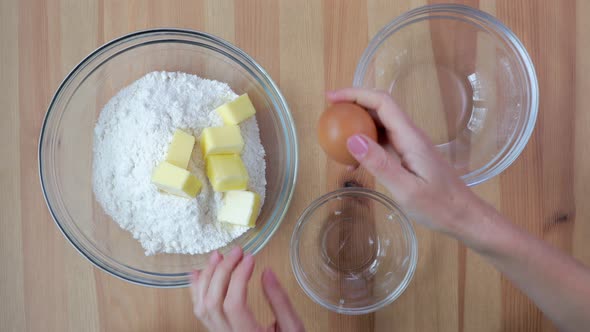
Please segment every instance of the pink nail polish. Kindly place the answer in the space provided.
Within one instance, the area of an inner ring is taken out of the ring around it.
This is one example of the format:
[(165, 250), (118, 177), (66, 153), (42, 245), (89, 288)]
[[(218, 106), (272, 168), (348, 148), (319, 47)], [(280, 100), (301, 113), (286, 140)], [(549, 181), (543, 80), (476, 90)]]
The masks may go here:
[(368, 150), (368, 143), (365, 138), (359, 135), (356, 135), (349, 137), (347, 141), (347, 147), (350, 153), (357, 158), (362, 158), (367, 154)]

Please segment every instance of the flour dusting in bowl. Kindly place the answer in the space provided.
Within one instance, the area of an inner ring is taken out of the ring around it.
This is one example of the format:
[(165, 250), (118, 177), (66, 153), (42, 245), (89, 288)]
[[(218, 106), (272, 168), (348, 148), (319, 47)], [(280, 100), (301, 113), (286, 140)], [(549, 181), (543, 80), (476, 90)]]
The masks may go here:
[[(123, 89), (108, 102), (101, 112), (94, 131), (93, 187), (96, 198), (107, 214), (124, 229), (132, 233), (134, 238), (140, 241), (147, 255), (164, 253), (200, 254), (222, 247), (248, 230), (247, 227), (222, 223), (217, 220), (217, 212), (222, 202), (222, 193), (214, 192), (207, 180), (204, 161), (197, 143), (187, 169), (204, 184), (201, 191), (194, 200), (161, 193), (150, 180), (153, 170), (165, 157), (167, 148), (176, 129), (181, 129), (198, 138), (204, 128), (223, 125), (222, 120), (214, 110), (219, 106), (238, 97), (227, 84), (184, 73), (152, 72)], [(253, 117), (239, 124), (244, 143), (244, 149), (241, 156), (249, 175), (248, 189), (259, 194), (262, 206), (265, 196), (265, 152), (260, 140), (257, 118)]]

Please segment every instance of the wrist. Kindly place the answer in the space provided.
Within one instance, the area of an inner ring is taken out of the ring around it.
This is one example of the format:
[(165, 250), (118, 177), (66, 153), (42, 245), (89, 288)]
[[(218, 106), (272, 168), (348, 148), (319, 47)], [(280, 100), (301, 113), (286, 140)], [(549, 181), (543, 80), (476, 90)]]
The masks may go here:
[(455, 215), (455, 219), (448, 233), (472, 249), (482, 253), (495, 250), (498, 245), (496, 239), (500, 232), (499, 231), (503, 229), (502, 225), (506, 223), (504, 217), (493, 207), (473, 194), (470, 199), (465, 201), (465, 203)]

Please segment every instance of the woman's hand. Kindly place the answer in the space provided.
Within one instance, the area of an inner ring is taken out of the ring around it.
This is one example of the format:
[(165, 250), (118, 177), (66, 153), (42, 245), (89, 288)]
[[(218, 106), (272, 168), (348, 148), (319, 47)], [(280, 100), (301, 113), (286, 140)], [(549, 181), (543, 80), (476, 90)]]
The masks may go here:
[(474, 195), (458, 177), (453, 169), (438, 153), (429, 139), (395, 103), (389, 95), (383, 92), (365, 89), (350, 88), (326, 93), (330, 102), (354, 102), (367, 109), (376, 120), (377, 126), (385, 129), (386, 144), (381, 145), (364, 135), (356, 135), (349, 138), (347, 142), (349, 152), (382, 184), (391, 192), (395, 199), (414, 220), (431, 228), (459, 237), (463, 237), (463, 233), (470, 230), (465, 223), (474, 209), (488, 208), (486, 204)]
[(195, 314), (210, 331), (284, 331), (304, 331), (303, 325), (296, 313), (286, 293), (281, 286), (273, 272), (269, 270), (265, 270), (262, 275), (262, 282), (264, 293), (276, 318), (275, 323), (267, 327), (262, 327), (256, 320), (252, 312), (247, 305), (247, 286), (253, 272), (255, 263), (253, 256), (248, 254), (244, 255), (241, 247), (234, 247), (225, 258), (216, 251), (210, 256), (209, 264), (205, 269), (193, 272), (191, 288)]
[(358, 89), (344, 89), (328, 93), (328, 99), (333, 102), (355, 102), (371, 111), (378, 124), (386, 129), (387, 143), (382, 146), (365, 136), (351, 136), (347, 142), (349, 152), (390, 191), (401, 206), (417, 221), (429, 227), (454, 236), (481, 254), (511, 280), (538, 305), (561, 331), (587, 331), (590, 324), (590, 270), (572, 258), (516, 227), (490, 206), (475, 196), (457, 176), (451, 166), (443, 160), (425, 134), (414, 125), (387, 94), (370, 90)]

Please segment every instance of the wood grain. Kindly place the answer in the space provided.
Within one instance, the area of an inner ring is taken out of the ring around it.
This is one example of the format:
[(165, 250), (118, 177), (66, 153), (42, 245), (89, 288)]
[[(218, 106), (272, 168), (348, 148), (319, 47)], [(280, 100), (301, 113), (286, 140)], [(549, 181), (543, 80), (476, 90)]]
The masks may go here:
[[(371, 37), (385, 24), (408, 9), (438, 1), (416, 0), (353, 0), (347, 1), (257, 0), (148, 1), (0, 0), (0, 178), (0, 309), (0, 331), (196, 331), (203, 329), (193, 317), (188, 290), (159, 290), (128, 284), (93, 267), (68, 244), (52, 221), (43, 200), (38, 179), (37, 146), (42, 120), (52, 95), (67, 72), (87, 54), (106, 41), (137, 30), (155, 27), (179, 27), (203, 30), (228, 40), (252, 55), (278, 83), (289, 104), (298, 129), (301, 161), (295, 197), (283, 225), (258, 257), (249, 302), (260, 321), (270, 323), (273, 317), (260, 288), (260, 273), (266, 266), (276, 271), (310, 331), (554, 331), (552, 325), (532, 303), (480, 257), (450, 239), (417, 226), (420, 249), (419, 264), (412, 284), (395, 303), (372, 315), (350, 317), (330, 313), (307, 298), (294, 279), (288, 259), (290, 236), (298, 216), (312, 199), (351, 180), (371, 188), (377, 185), (362, 169), (351, 173), (327, 160), (315, 142), (315, 123), (325, 105), (324, 90), (350, 86), (356, 63)], [(500, 176), (473, 189), (524, 228), (590, 265), (590, 208), (586, 201), (590, 194), (590, 115), (588, 111), (590, 82), (589, 2), (585, 1), (478, 0), (460, 1), (495, 15), (515, 32), (532, 56), (539, 79), (541, 103), (536, 129), (525, 151), (515, 163)]]
[(0, 77), (4, 78), (0, 80), (0, 105), (2, 119), (0, 123), (0, 134), (2, 158), (0, 158), (0, 219), (0, 260), (4, 266), (0, 273), (0, 298), (5, 299), (11, 299), (9, 303), (3, 304), (8, 300), (3, 300), (0, 311), (0, 328), (7, 327), (15, 331), (25, 330), (26, 324), (25, 311), (23, 259), (20, 195), (20, 155), (19, 136), (20, 128), (18, 87), (19, 83), (18, 67), (19, 63), (18, 41), (16, 37), (19, 31), (18, 22), (18, 4), (14, 2), (0, 2), (0, 29), (3, 33), (0, 43)]

